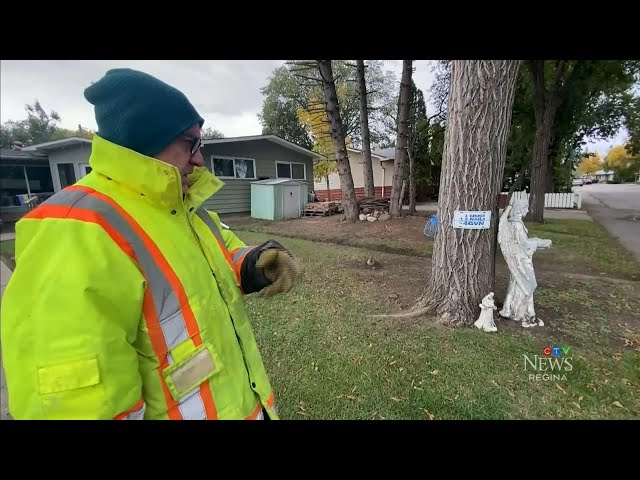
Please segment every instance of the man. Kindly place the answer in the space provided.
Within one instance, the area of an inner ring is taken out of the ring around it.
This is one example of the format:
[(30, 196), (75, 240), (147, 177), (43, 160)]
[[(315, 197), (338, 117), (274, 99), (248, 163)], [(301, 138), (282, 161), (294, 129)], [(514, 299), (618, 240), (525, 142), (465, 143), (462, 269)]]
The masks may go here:
[(85, 90), (85, 98), (94, 105), (98, 131), (92, 140), (91, 174), (55, 195), (21, 220), (16, 227), (16, 267), (2, 299), (2, 350), (8, 389), (10, 414), (17, 419), (278, 419), (274, 397), (244, 306), (242, 295), (257, 292), (268, 295), (289, 291), (300, 270), (290, 254), (274, 240), (251, 248), (222, 225), (217, 215), (202, 208), (203, 203), (224, 185), (203, 166), (200, 135), (204, 121), (182, 92), (147, 74), (128, 69), (114, 69)]

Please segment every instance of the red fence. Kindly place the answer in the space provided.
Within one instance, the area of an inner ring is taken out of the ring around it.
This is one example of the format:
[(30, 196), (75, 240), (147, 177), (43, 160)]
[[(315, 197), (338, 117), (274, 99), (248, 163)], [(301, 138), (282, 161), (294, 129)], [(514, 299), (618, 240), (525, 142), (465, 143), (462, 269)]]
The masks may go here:
[[(338, 201), (342, 199), (342, 193), (341, 189), (330, 189), (330, 196), (325, 188), (324, 190), (315, 190), (316, 195), (320, 201), (328, 201), (329, 199), (332, 201)], [(365, 197), (365, 193), (364, 186), (360, 188), (355, 188), (356, 199), (360, 199)], [(383, 197), (382, 187), (374, 187), (374, 197)], [(391, 186), (384, 186), (384, 193), (386, 197), (389, 197), (391, 193)]]

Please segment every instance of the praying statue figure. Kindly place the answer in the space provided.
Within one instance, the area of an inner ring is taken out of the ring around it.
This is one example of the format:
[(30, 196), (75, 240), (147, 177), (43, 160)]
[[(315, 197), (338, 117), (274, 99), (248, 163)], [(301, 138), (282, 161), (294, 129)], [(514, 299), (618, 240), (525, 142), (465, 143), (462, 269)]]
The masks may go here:
[(499, 224), (498, 241), (502, 252), (510, 271), (510, 279), (506, 297), (503, 307), (499, 312), (499, 316), (521, 322), (522, 327), (544, 326), (543, 322), (536, 320), (533, 295), (537, 287), (537, 283), (532, 258), (537, 249), (550, 248), (552, 241), (528, 236), (528, 231), (524, 224), (522, 218), (528, 213), (528, 200), (518, 200), (507, 206), (500, 218)]
[(493, 313), (497, 308), (494, 303), (494, 294), (495, 293), (491, 292), (483, 298), (481, 304), (480, 303), (481, 312), (478, 319), (473, 323), (478, 329), (482, 329), (486, 332), (496, 332), (497, 330), (493, 317)]

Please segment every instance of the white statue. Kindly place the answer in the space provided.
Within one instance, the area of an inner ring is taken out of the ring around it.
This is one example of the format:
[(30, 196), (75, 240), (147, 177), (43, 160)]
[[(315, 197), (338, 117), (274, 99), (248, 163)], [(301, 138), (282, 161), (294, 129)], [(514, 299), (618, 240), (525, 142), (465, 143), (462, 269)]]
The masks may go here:
[(506, 207), (500, 218), (498, 240), (504, 257), (511, 273), (506, 298), (502, 310), (498, 313), (503, 317), (522, 322), (522, 327), (544, 326), (543, 322), (536, 320), (533, 295), (537, 287), (537, 283), (533, 266), (532, 257), (536, 250), (551, 247), (551, 241), (528, 236), (528, 231), (521, 219), (528, 213), (528, 201), (520, 200)]
[(494, 322), (493, 313), (497, 308), (494, 303), (494, 293), (492, 292), (483, 298), (481, 305), (480, 303), (481, 312), (479, 317), (474, 324), (478, 329), (482, 329), (486, 332), (496, 332), (497, 328)]

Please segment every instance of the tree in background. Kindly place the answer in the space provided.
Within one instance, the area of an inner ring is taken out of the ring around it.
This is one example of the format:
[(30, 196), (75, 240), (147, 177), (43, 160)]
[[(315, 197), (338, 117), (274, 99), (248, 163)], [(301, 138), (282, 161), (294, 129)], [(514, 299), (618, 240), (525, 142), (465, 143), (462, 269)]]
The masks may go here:
[(42, 143), (55, 139), (54, 136), (60, 129), (58, 125), (61, 120), (60, 115), (54, 111), (47, 113), (41, 105), (36, 99), (33, 105), (26, 105), (27, 119), (19, 121), (8, 121), (0, 127), (0, 140), (2, 148), (11, 148), (12, 143), (17, 141), (26, 146)]
[(588, 154), (583, 157), (578, 168), (579, 172), (585, 175), (594, 175), (597, 171), (602, 169), (602, 160), (597, 152), (593, 154)]
[(615, 180), (619, 182), (628, 182), (635, 181), (637, 174), (640, 173), (640, 155), (636, 154), (633, 154), (633, 147), (628, 148), (622, 145), (617, 146), (612, 148), (604, 159), (604, 169), (613, 171), (614, 173)]
[(202, 138), (205, 139), (209, 139), (224, 138), (224, 134), (220, 131), (216, 129), (209, 127), (208, 127), (203, 130), (202, 134)]
[(371, 154), (370, 136), (368, 114), (367, 88), (365, 74), (365, 67), (364, 60), (357, 60), (357, 72), (358, 90), (360, 114), (361, 139), (363, 159), (363, 172), (365, 197), (374, 197), (374, 181)]
[[(324, 101), (320, 100), (314, 92), (309, 92), (308, 108), (299, 108), (297, 113), (299, 121), (310, 131), (313, 139), (313, 145), (312, 150), (326, 157), (314, 163), (313, 172), (315, 181), (326, 180), (329, 202), (331, 198), (329, 177), (332, 173), (337, 172), (337, 165), (332, 138), (331, 137), (329, 121), (324, 105)], [(338, 100), (344, 93), (344, 89), (338, 88)]]
[[(337, 165), (342, 193), (342, 203), (344, 210), (346, 221), (355, 222), (358, 218), (359, 211), (356, 199), (355, 192), (351, 170), (346, 148), (346, 139), (345, 130), (342, 120), (340, 106), (338, 99), (331, 60), (317, 60), (316, 63), (322, 84), (327, 117)], [(311, 62), (305, 62), (307, 67), (312, 65)]]
[(529, 75), (535, 122), (535, 129), (530, 176), (531, 189), (529, 214), (526, 220), (542, 222), (544, 211), (544, 193), (553, 189), (557, 163), (561, 159), (571, 158), (571, 151), (582, 147), (585, 137), (608, 138), (616, 133), (624, 125), (632, 129), (631, 138), (636, 139), (640, 133), (634, 130), (640, 104), (634, 91), (640, 66), (640, 61), (559, 60), (555, 61), (531, 60), (526, 62)]
[[(312, 149), (314, 143), (312, 131), (301, 122), (297, 114), (300, 109), (308, 110), (311, 92), (318, 98), (323, 98), (323, 91), (320, 85), (319, 73), (312, 69), (300, 68), (301, 61), (291, 61), (285, 65), (277, 68), (270, 77), (266, 86), (261, 90), (264, 98), (261, 112), (258, 116), (263, 128), (263, 134), (275, 134), (306, 148)], [(365, 64), (365, 77), (367, 88), (367, 105), (371, 144), (389, 143), (389, 133), (386, 115), (388, 105), (394, 101), (395, 77), (391, 71), (383, 72), (383, 61), (367, 60)], [(343, 135), (350, 140), (355, 148), (362, 148), (359, 91), (357, 79), (357, 67), (355, 62), (344, 60), (332, 60), (332, 69), (334, 73), (336, 88), (341, 96), (340, 101), (341, 117), (343, 121)]]
[(413, 60), (403, 60), (403, 66), (399, 96), (398, 124), (395, 153), (394, 171), (392, 181), (392, 187), (390, 200), (389, 213), (392, 217), (400, 217), (402, 206), (402, 189), (404, 182), (404, 168), (406, 163), (407, 151), (409, 144), (409, 125), (411, 112)]

